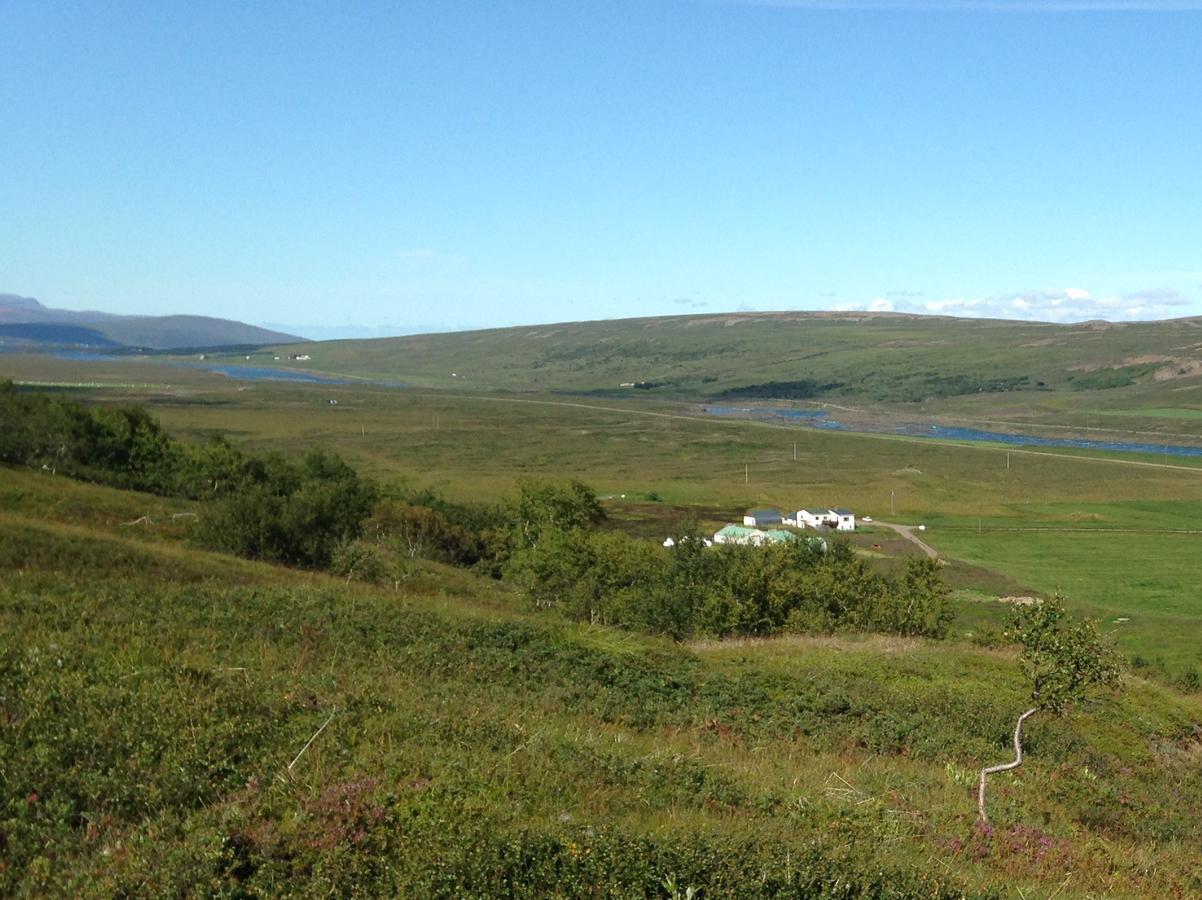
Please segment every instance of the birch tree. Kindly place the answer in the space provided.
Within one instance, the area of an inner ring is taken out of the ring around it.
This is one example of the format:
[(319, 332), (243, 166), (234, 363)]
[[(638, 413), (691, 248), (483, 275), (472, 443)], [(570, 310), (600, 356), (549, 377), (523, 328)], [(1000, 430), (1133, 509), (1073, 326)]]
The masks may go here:
[(1018, 716), (1013, 736), (1014, 759), (1009, 762), (984, 768), (980, 772), (978, 795), (979, 821), (986, 822), (986, 783), (989, 775), (1018, 768), (1023, 760), (1022, 729), (1028, 719), (1042, 711), (1057, 715), (1087, 700), (1092, 689), (1117, 685), (1120, 672), (1117, 655), (1099, 633), (1095, 622), (1071, 618), (1059, 597), (1041, 602), (1016, 607), (1010, 618), (1009, 634), (1020, 646), (1020, 663), (1031, 685), (1030, 707)]

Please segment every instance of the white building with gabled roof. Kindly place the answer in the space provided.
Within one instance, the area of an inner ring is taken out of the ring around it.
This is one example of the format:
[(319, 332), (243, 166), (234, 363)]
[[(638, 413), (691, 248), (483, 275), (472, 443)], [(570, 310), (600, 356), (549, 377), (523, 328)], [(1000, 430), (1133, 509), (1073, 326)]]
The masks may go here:
[(855, 531), (855, 515), (851, 510), (844, 508), (831, 508), (814, 506), (801, 509), (796, 514), (797, 525), (815, 528), (827, 528), (842, 531)]

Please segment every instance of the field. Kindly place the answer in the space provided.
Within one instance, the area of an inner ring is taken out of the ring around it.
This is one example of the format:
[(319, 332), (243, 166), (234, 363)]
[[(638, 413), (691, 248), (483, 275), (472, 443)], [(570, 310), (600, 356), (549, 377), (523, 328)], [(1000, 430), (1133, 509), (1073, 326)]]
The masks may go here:
[[(15, 376), (31, 380), (108, 382), (111, 386), (78, 391), (98, 399), (130, 398), (146, 403), (171, 430), (199, 440), (218, 430), (249, 446), (297, 451), (311, 445), (331, 446), (373, 477), (433, 488), (455, 499), (496, 501), (511, 493), (518, 478), (551, 474), (580, 477), (598, 489), (620, 521), (647, 538), (662, 534), (675, 521), (694, 511), (715, 528), (754, 505), (800, 506), (812, 502), (845, 505), (878, 519), (928, 525), (928, 540), (951, 561), (964, 593), (964, 630), (1000, 623), (1005, 611), (996, 596), (1060, 591), (1077, 607), (1109, 622), (1125, 652), (1173, 679), (1202, 666), (1202, 649), (1189, 636), (1202, 622), (1202, 605), (1191, 585), (1202, 528), (1202, 460), (1062, 450), (1027, 450), (982, 444), (954, 444), (896, 436), (829, 433), (806, 428), (699, 416), (693, 404), (644, 398), (571, 398), (553, 394), (515, 394), (233, 381), (210, 373), (140, 362), (94, 364), (11, 356), (0, 359)], [(888, 541), (892, 534), (866, 534), (864, 545)], [(911, 552), (914, 547), (897, 543), (895, 553)]]
[[(551, 891), (683, 896), (688, 887), (753, 895), (909, 895), (1164, 896), (1202, 891), (1195, 855), (1202, 787), (1197, 777), (1199, 631), (1202, 605), (1193, 586), (1202, 518), (1202, 464), (1186, 459), (960, 444), (708, 418), (683, 399), (242, 382), (144, 361), (89, 363), (0, 355), (0, 377), (71, 384), (75, 398), (145, 404), (174, 434), (199, 441), (219, 431), (246, 448), (294, 453), (315, 445), (336, 450), (368, 475), (464, 500), (498, 502), (524, 477), (579, 477), (598, 488), (614, 527), (654, 540), (687, 514), (716, 527), (754, 505), (844, 504), (879, 520), (925, 525), (959, 601), (949, 641), (872, 637), (798, 637), (680, 644), (537, 615), (510, 586), (428, 562), (394, 591), (202, 552), (188, 545), (191, 503), (70, 482), (45, 472), (0, 469), (0, 629), (18, 638), (0, 654), (6, 669), (4, 757), (23, 761), (2, 774), (8, 821), (43, 840), (35, 853), (21, 837), (21, 875), (0, 888), (26, 894), (196, 893), (204, 883), (237, 884), (245, 895), (345, 893), (488, 896), (522, 882), (532, 897)], [(1011, 651), (980, 646), (1008, 609), (998, 598), (1055, 592), (1103, 623), (1135, 665), (1121, 693), (1066, 719), (1034, 719), (1022, 774), (995, 783), (996, 834), (972, 829), (974, 769), (1003, 759), (1024, 688)], [(865, 559), (888, 570), (916, 549), (889, 531), (870, 526), (854, 538)]]

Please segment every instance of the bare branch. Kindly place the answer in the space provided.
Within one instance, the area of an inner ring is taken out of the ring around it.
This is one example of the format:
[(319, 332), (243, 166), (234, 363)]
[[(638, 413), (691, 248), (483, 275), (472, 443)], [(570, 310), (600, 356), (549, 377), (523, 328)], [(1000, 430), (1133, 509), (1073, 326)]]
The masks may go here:
[(287, 765), (287, 772), (291, 772), (293, 768), (314, 741), (330, 723), (336, 715), (336, 710), (334, 710), (323, 724), (318, 728), (301, 749), (293, 760)]
[(1018, 718), (1014, 733), (1014, 740), (1015, 759), (1011, 762), (981, 769), (978, 796), (978, 803), (979, 821), (987, 822), (985, 801), (987, 776), (998, 772), (1012, 770), (1021, 765), (1023, 757), (1023, 752), (1021, 740), (1021, 732), (1024, 721), (1035, 713), (1039, 711), (1040, 707), (1034, 707), (1029, 709)]

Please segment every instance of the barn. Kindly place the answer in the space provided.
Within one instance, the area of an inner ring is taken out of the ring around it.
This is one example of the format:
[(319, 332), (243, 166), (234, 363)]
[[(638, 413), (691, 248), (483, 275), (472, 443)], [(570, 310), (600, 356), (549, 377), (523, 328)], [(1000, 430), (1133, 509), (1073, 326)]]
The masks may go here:
[(771, 525), (780, 525), (784, 521), (781, 513), (778, 509), (764, 508), (757, 509), (750, 510), (743, 516), (743, 525), (751, 527), (755, 527)]

